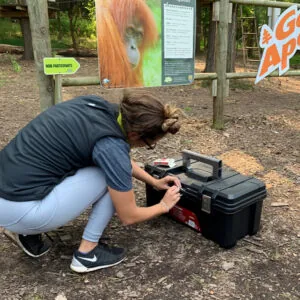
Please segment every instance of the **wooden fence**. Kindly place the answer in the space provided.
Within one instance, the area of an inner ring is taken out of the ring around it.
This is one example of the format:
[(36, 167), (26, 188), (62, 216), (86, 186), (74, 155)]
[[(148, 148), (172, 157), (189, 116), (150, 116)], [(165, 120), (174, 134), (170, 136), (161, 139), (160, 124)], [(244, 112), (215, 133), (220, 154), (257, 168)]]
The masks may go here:
[[(246, 5), (252, 5), (270, 7), (287, 8), (295, 4), (294, 3), (267, 1), (268, 0), (223, 0), (219, 2), (219, 18), (217, 36), (218, 44), (217, 42), (216, 65), (216, 73), (195, 73), (195, 80), (212, 80), (212, 84), (217, 94), (213, 98), (213, 127), (217, 129), (222, 129), (224, 126), (223, 112), (224, 106), (224, 99), (227, 97), (229, 88), (229, 79), (256, 78), (257, 74), (256, 72), (241, 73), (226, 73), (228, 40), (228, 25), (230, 21), (229, 19), (231, 15), (229, 12), (231, 7), (230, 4), (234, 3)], [(57, 76), (56, 84), (55, 103), (59, 103), (62, 99), (61, 92), (62, 86), (77, 86), (100, 85), (100, 81), (99, 77), (69, 77), (61, 78)], [(300, 70), (286, 72), (283, 76), (300, 76)], [(271, 77), (278, 77), (279, 75), (278, 71), (268, 75)], [(295, 5), (300, 8), (300, 3)]]

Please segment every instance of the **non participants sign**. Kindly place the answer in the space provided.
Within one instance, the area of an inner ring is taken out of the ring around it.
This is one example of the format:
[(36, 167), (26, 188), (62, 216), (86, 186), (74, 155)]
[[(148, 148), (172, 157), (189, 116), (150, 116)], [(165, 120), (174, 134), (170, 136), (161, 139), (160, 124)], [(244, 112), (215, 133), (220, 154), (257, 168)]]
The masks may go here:
[(44, 58), (43, 63), (44, 61), (44, 73), (47, 75), (68, 74), (74, 74), (80, 67), (80, 63), (73, 58), (59, 58), (55, 57), (57, 58)]

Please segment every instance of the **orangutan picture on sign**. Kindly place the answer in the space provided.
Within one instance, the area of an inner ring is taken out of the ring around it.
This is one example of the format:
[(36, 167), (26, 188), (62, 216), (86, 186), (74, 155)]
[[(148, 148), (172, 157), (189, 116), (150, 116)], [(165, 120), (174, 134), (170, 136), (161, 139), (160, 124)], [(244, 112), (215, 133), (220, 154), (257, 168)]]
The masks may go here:
[[(145, 0), (96, 0), (96, 15), (97, 29), (98, 51), (100, 79), (103, 86), (111, 88), (116, 87), (140, 87), (147, 86), (144, 81), (143, 66), (145, 54), (146, 51), (157, 46), (159, 38), (159, 34), (154, 15), (152, 11)], [(151, 3), (155, 2), (157, 0), (150, 0)]]

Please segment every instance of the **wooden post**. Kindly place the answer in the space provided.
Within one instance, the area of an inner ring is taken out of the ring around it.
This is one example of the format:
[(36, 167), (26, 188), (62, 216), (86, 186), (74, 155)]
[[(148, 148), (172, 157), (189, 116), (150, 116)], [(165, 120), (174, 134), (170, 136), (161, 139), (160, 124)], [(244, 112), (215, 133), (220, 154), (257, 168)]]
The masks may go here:
[(40, 105), (41, 111), (43, 111), (55, 104), (54, 103), (54, 81), (52, 77), (44, 74), (43, 61), (43, 57), (52, 57), (49, 30), (48, 5), (47, 0), (27, 0), (28, 11), (30, 22), (34, 55), (37, 72), (39, 89), (40, 99)]
[(223, 129), (224, 125), (224, 118), (223, 114), (224, 104), (224, 100), (226, 97), (227, 86), (226, 73), (227, 60), (228, 38), (229, 8), (229, 0), (220, 1), (220, 10), (218, 26), (217, 31), (217, 51), (216, 60), (217, 84), (217, 96), (213, 98), (213, 127), (217, 129)]
[(61, 103), (62, 101), (62, 75), (55, 75), (55, 104)]

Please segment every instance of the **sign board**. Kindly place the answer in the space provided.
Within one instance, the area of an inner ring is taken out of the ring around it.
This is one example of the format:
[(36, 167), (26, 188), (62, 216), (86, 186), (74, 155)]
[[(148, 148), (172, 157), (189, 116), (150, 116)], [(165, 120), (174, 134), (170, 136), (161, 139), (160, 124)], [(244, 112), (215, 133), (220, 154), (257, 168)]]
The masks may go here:
[(194, 80), (194, 67), (195, 63), (194, 59), (195, 55), (195, 5), (194, 1), (162, 0), (163, 15), (162, 20), (163, 31), (162, 38), (163, 44), (162, 85), (185, 84), (192, 83)]
[(141, 87), (180, 85), (191, 84), (194, 80), (196, 21), (196, 0), (96, 0), (97, 37), (100, 80), (103, 87), (110, 88)]
[(300, 48), (300, 11), (297, 10), (297, 5), (293, 5), (284, 11), (279, 17), (273, 30), (267, 25), (263, 25), (260, 36), (260, 47), (264, 49), (263, 55), (260, 64), (255, 83), (256, 84), (278, 68), (280, 76), (289, 70), (290, 64), (290, 60)]
[(43, 60), (44, 66), (44, 71), (45, 75), (72, 74), (76, 73), (80, 66), (79, 62), (74, 58), (56, 57), (52, 57), (48, 58), (44, 58)]

